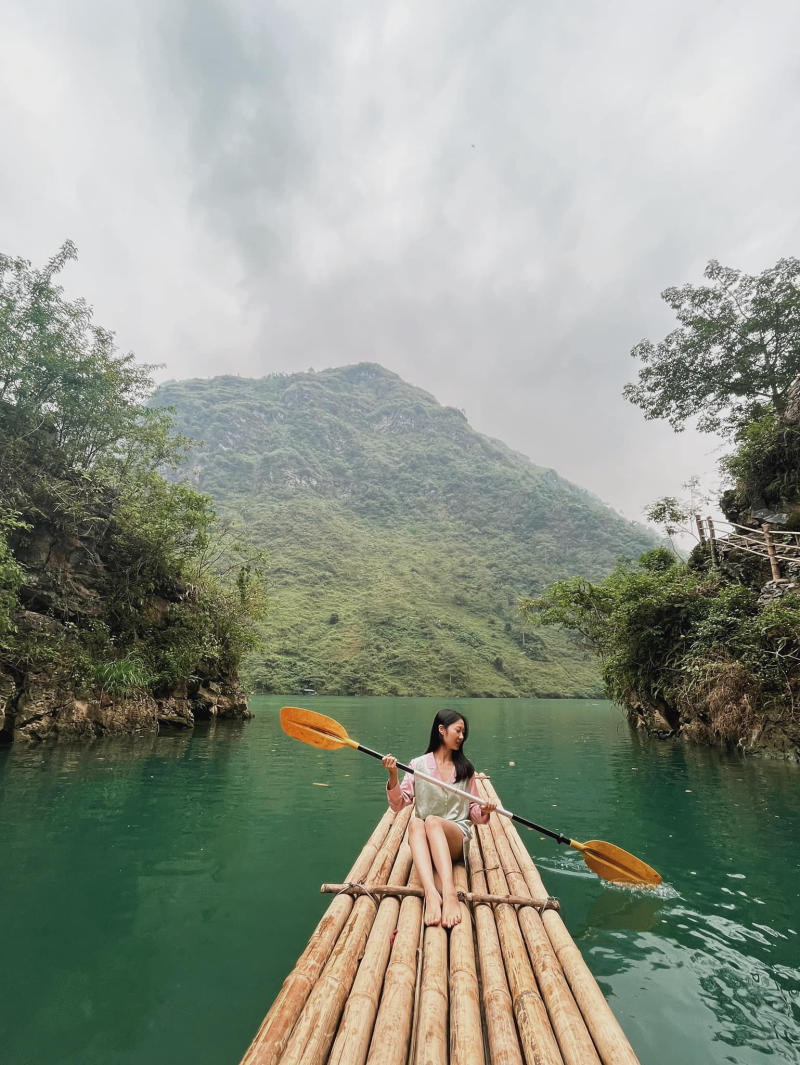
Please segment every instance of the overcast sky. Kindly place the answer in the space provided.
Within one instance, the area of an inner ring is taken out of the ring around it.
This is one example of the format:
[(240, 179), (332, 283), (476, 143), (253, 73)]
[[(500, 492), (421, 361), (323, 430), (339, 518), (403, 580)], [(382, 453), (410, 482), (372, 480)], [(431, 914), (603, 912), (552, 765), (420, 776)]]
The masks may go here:
[(248, 376), (375, 360), (467, 414), (472, 424), (599, 495), (630, 518), (641, 518), (644, 505), (698, 473), (712, 485), (720, 442), (648, 421), (620, 395), (637, 370), (629, 349), (642, 337), (659, 340), (674, 324), (659, 294), (668, 285), (699, 280), (710, 257), (754, 273), (800, 250), (798, 207), (800, 136), (800, 3), (786, 2), (608, 2), (309, 0), (140, 0), (130, 5), (97, 0), (0, 0), (0, 250), (42, 263), (69, 237), (81, 253), (65, 277), (67, 289), (94, 304), (97, 322), (115, 330), (120, 348), (163, 366), (160, 379), (233, 373)]

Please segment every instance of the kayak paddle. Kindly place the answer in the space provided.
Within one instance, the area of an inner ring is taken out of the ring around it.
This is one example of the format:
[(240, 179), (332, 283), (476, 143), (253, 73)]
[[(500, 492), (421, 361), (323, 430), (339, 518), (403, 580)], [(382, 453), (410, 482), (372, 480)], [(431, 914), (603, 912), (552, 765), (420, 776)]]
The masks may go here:
[[(580, 853), (588, 867), (600, 877), (611, 882), (635, 884), (641, 886), (657, 886), (662, 879), (658, 872), (638, 858), (613, 844), (598, 839), (583, 843), (545, 828), (498, 805), (495, 812), (572, 848)], [(283, 707), (280, 716), (282, 729), (287, 735), (320, 749), (333, 750), (348, 747), (381, 760), (385, 756), (351, 739), (345, 728), (334, 719), (310, 710), (294, 707)], [(448, 791), (464, 796), (464, 791), (418, 770), (415, 775)], [(416, 773), (411, 767), (398, 762), (398, 767), (408, 773)], [(472, 797), (471, 800), (485, 806), (489, 801)]]

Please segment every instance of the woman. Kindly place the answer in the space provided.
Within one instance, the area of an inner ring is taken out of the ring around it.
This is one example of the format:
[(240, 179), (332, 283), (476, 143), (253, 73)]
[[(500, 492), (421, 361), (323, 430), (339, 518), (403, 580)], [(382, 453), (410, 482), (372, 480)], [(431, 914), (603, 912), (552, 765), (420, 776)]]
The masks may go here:
[[(453, 862), (461, 857), (471, 836), (471, 823), (486, 824), (496, 806), (490, 803), (469, 802), (469, 795), (478, 797), (473, 766), (462, 750), (468, 735), (468, 722), (464, 716), (450, 709), (442, 709), (434, 717), (426, 754), (411, 761), (411, 767), (457, 787), (464, 792), (464, 799), (408, 772), (400, 785), (398, 779), (396, 758), (389, 753), (381, 760), (388, 773), (387, 790), (388, 801), (394, 812), (416, 800), (416, 810), (409, 823), (409, 842), (414, 863), (422, 883), (425, 900), (424, 924), (451, 928), (462, 919), (453, 877)], [(439, 874), (442, 892), (440, 896), (434, 881), (434, 868)]]

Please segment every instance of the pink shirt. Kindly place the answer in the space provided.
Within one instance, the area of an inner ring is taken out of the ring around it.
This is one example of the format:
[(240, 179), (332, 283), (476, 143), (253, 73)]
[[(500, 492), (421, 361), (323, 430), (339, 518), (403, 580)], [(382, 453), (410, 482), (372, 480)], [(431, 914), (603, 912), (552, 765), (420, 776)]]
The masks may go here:
[[(387, 795), (390, 807), (396, 812), (415, 801), (415, 778), (413, 774), (407, 772), (401, 781), (393, 789), (389, 789), (387, 781)], [(424, 770), (429, 775), (441, 780), (445, 783), (452, 784), (455, 780), (455, 767), (452, 766), (450, 775), (446, 778), (441, 775), (434, 753), (430, 752), (423, 756), (425, 761)], [(469, 810), (469, 819), (476, 824), (487, 824), (490, 819), (490, 814), (482, 809), (479, 803), (470, 803)], [(469, 780), (468, 789), (469, 793), (477, 797), (478, 793), (474, 774)], [(413, 761), (420, 762), (421, 758)]]

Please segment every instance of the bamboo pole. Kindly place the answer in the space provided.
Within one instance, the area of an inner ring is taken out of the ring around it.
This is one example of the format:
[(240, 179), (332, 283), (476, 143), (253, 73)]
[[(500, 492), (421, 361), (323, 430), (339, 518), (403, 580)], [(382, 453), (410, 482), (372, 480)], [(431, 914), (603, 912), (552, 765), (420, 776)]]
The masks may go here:
[[(422, 924), (423, 907), (420, 897), (408, 896), (400, 903), (396, 935), (384, 981), (382, 993), (366, 1065), (406, 1065), (412, 1028), (417, 972), (417, 960)], [(416, 870), (412, 869), (410, 883), (419, 883)]]
[(694, 514), (700, 544), (705, 546), (706, 540), (706, 536), (702, 521), (698, 513)]
[[(466, 902), (460, 901), (461, 921), (451, 929), (450, 937), (450, 1065), (485, 1065), (479, 989), (475, 958), (471, 912)], [(454, 866), (454, 877), (456, 888), (466, 894), (467, 874), (463, 864), (459, 863)]]
[[(424, 899), (424, 891), (421, 886), (405, 885), (377, 885), (369, 883), (353, 883), (331, 884), (325, 883), (320, 886), (320, 893), (347, 893), (355, 896), (364, 895), (373, 895), (379, 898), (390, 896), (402, 898), (413, 896)], [(492, 904), (504, 902), (517, 906), (527, 906), (539, 910), (550, 908), (561, 909), (557, 899), (548, 896), (543, 900), (534, 900), (526, 889), (526, 895), (496, 895), (489, 893), (479, 893), (457, 888), (456, 893), (460, 901), (469, 904), (485, 903)]]
[(757, 557), (764, 559), (768, 559), (768, 554), (765, 547), (761, 541), (756, 541), (752, 538), (748, 539), (750, 543), (757, 543), (757, 547), (751, 547), (745, 546), (744, 539), (738, 537), (735, 539), (729, 538), (728, 543), (738, 551), (749, 553)]
[[(332, 901), (316, 928), (293, 970), (285, 980), (279, 993), (241, 1061), (241, 1065), (275, 1065), (283, 1051), (292, 1029), (318, 977), (326, 963), (353, 908), (353, 897), (342, 895)], [(388, 809), (374, 829), (347, 876), (348, 881), (357, 881), (368, 876), (397, 816)]]
[[(495, 919), (504, 959), (521, 1045), (528, 1065), (563, 1065), (563, 1060), (543, 1001), (538, 989), (524, 939), (515, 910), (509, 904), (501, 903), (495, 907)], [(490, 825), (480, 825), (478, 831), (488, 885), (493, 894), (509, 893)]]
[(718, 551), (716, 543), (714, 524), (713, 520), (709, 515), (707, 518), (707, 523), (709, 534), (709, 539), (711, 550), (711, 556), (713, 565), (716, 566), (719, 564)]
[(555, 921), (544, 921), (546, 931), (561, 964), (601, 1059), (604, 1065), (639, 1065), (639, 1061), (624, 1032), (599, 988), (580, 951), (574, 942), (559, 915), (553, 914)]
[[(522, 1065), (522, 1056), (518, 1039), (511, 996), (508, 985), (499, 938), (492, 908), (487, 904), (478, 904), (474, 909), (484, 1015), (492, 1065)], [(478, 843), (474, 842), (470, 848), (469, 859), (472, 885), (482, 894), (486, 894), (486, 880)]]
[[(600, 1065), (600, 1061), (585, 1022), (572, 994), (561, 965), (547, 935), (540, 915), (529, 906), (518, 911), (518, 918), (536, 978), (553, 1030), (566, 1065)], [(500, 818), (493, 817), (490, 826), (494, 841), (509, 887), (517, 894), (530, 892)], [(480, 789), (486, 797), (493, 798), (485, 781)]]
[(771, 533), (771, 525), (768, 523), (762, 523), (762, 529), (764, 534), (765, 544), (769, 559), (773, 581), (777, 582), (781, 580), (780, 570), (777, 558), (773, 539)]
[[(401, 901), (395, 896), (387, 895), (380, 904), (354, 983), (349, 994), (337, 1035), (328, 1061), (329, 1065), (363, 1065), (368, 1051), (392, 944), (392, 934), (397, 925)], [(409, 844), (404, 840), (389, 879), (390, 886), (404, 885), (408, 878), (412, 862)]]
[[(280, 1060), (281, 1065), (322, 1065), (331, 1047), (344, 1006), (355, 977), (359, 961), (363, 954), (368, 934), (376, 916), (377, 908), (373, 900), (362, 896), (356, 901), (343, 931), (327, 963), (310, 994), (290, 1036)], [(412, 808), (408, 807), (399, 812), (370, 870), (370, 878), (385, 883), (395, 863)]]
[[(639, 1065), (638, 1059), (580, 952), (568, 932), (559, 913), (554, 910), (548, 910), (542, 913), (542, 921), (600, 1057), (604, 1065)], [(540, 874), (514, 826), (506, 822), (505, 830), (524, 877), (534, 895), (545, 891)], [(486, 790), (494, 800), (497, 794), (489, 783)]]
[(415, 1021), (414, 1053), (410, 1065), (448, 1065), (448, 938), (446, 930), (440, 925), (424, 928), (421, 986)]

